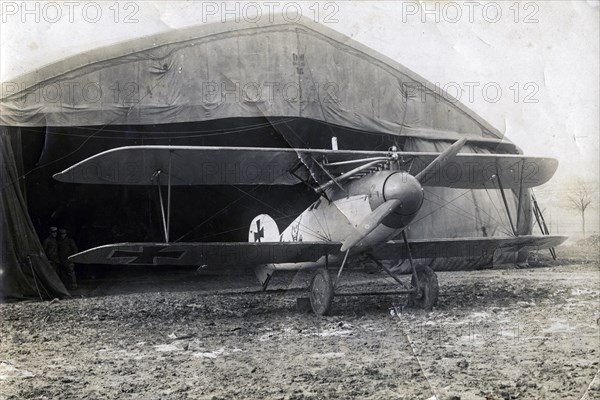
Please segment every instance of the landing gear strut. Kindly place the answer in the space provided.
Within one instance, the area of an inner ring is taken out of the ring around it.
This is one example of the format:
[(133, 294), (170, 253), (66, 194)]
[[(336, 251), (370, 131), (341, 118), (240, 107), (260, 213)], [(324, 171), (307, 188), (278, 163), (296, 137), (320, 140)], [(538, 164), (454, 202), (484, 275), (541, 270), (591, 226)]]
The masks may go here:
[(417, 290), (409, 295), (408, 306), (415, 306), (427, 310), (431, 310), (436, 305), (439, 294), (439, 288), (437, 276), (431, 268), (427, 266), (418, 266), (416, 269), (416, 276), (413, 275), (411, 282), (411, 286)]
[(370, 254), (369, 257), (384, 271), (397, 282), (401, 289), (391, 292), (350, 293), (336, 292), (340, 278), (347, 260), (349, 249), (347, 251), (333, 283), (330, 275), (328, 257), (325, 257), (325, 266), (318, 269), (312, 279), (310, 286), (310, 292), (309, 297), (310, 305), (314, 313), (318, 315), (326, 315), (330, 312), (334, 296), (376, 295), (385, 294), (409, 294), (408, 306), (415, 306), (427, 310), (431, 310), (437, 303), (439, 292), (439, 286), (436, 273), (430, 267), (423, 265), (416, 265), (412, 257), (408, 240), (403, 230), (402, 235), (408, 254), (408, 259), (410, 263), (412, 277), (410, 286), (408, 286), (393, 272), (394, 268), (389, 268)]

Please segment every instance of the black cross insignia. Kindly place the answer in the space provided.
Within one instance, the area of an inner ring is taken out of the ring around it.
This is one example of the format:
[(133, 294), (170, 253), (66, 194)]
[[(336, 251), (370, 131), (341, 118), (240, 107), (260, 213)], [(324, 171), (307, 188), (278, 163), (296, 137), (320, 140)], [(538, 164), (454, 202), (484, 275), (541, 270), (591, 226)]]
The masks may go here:
[(109, 258), (136, 257), (127, 264), (133, 264), (156, 265), (156, 257), (179, 259), (186, 251), (161, 251), (164, 249), (169, 247), (167, 246), (150, 246), (146, 247), (142, 247), (140, 251), (120, 250), (116, 250)]
[(260, 225), (260, 220), (257, 220), (256, 222), (257, 228), (257, 232), (254, 233), (254, 241), (257, 242), (261, 242), (261, 240), (260, 239), (264, 237), (264, 226), (262, 229)]

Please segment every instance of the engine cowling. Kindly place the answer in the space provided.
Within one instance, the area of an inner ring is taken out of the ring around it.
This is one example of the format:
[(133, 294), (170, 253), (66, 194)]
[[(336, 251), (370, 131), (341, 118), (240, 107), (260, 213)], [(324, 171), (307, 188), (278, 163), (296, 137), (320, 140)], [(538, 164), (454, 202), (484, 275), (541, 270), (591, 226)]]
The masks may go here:
[(376, 209), (385, 202), (389, 200), (398, 200), (402, 203), (397, 213), (406, 217), (416, 215), (423, 203), (423, 189), (421, 185), (415, 177), (406, 172), (394, 171), (381, 171), (351, 182), (347, 187), (345, 192), (338, 192), (339, 197), (362, 195), (368, 196), (369, 204), (372, 210)]
[(389, 175), (385, 180), (383, 184), (382, 197), (384, 201), (393, 200), (399, 200), (401, 203), (396, 209), (395, 213), (406, 217), (413, 216), (419, 211), (422, 205), (424, 197), (424, 193), (422, 187), (415, 177), (405, 172), (397, 172)]

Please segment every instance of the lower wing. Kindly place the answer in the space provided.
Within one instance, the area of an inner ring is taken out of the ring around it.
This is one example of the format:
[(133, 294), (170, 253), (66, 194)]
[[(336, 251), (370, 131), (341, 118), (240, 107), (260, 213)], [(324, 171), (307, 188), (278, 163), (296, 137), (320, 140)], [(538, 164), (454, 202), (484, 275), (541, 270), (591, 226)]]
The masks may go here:
[[(76, 263), (92, 264), (143, 265), (187, 265), (194, 266), (207, 265), (238, 266), (242, 267), (271, 264), (314, 262), (326, 255), (340, 254), (341, 242), (189, 242), (161, 243), (143, 242), (111, 244), (90, 249), (71, 256), (70, 260)], [(521, 236), (513, 237), (418, 239), (409, 240), (412, 258), (436, 258), (492, 256), (497, 249), (516, 250), (524, 249), (539, 250), (557, 246), (566, 240), (566, 236)], [(407, 246), (401, 241), (387, 241), (371, 252), (374, 257), (381, 260), (394, 260), (408, 257)]]
[[(409, 240), (411, 254), (414, 259), (425, 258), (479, 257), (492, 256), (497, 249), (518, 251), (522, 249), (537, 250), (545, 249), (557, 246), (564, 242), (567, 238), (566, 236), (528, 236), (513, 237), (485, 237), (463, 238), (421, 239), (415, 239)], [(394, 240), (382, 244), (371, 253), (376, 258), (382, 260), (390, 260), (409, 257), (407, 248), (403, 241)]]

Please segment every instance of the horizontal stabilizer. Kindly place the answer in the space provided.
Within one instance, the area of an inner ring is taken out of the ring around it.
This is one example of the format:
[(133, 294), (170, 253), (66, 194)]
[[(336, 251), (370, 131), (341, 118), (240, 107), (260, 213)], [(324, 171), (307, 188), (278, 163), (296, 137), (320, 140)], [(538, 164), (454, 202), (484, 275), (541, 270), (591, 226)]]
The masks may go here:
[[(166, 184), (170, 170), (171, 185), (293, 185), (301, 182), (289, 172), (300, 164), (300, 158), (310, 158), (316, 160), (333, 176), (339, 176), (370, 160), (377, 159), (390, 159), (390, 152), (371, 151), (230, 147), (180, 146), (149, 146), (124, 147), (108, 150), (80, 162), (55, 175), (55, 179), (62, 182), (96, 184), (153, 185), (156, 172), (160, 171), (160, 184)], [(455, 156), (448, 163), (435, 163), (422, 174), (424, 185), (471, 189), (496, 188), (498, 177), (505, 189), (537, 186), (549, 181), (559, 164), (555, 159), (524, 156), (462, 153)], [(394, 154), (393, 168), (417, 175), (433, 162), (441, 153), (423, 152), (398, 152)], [(308, 170), (299, 169), (295, 172), (304, 180), (309, 176)], [(324, 173), (320, 168), (315, 173)]]
[[(409, 239), (410, 249), (414, 259), (463, 257), (467, 258), (493, 256), (496, 249), (501, 249), (517, 251), (523, 249), (540, 250), (558, 246), (566, 240), (567, 236), (546, 236), (491, 237), (457, 238), (427, 239)], [(381, 260), (392, 260), (409, 257), (404, 241), (388, 241), (372, 252), (374, 257)]]
[(172, 243), (124, 243), (104, 245), (84, 251), (69, 257), (72, 262), (86, 264), (161, 265), (170, 266), (181, 265), (198, 266), (203, 265), (216, 266), (243, 267), (263, 264), (280, 263), (314, 262), (325, 255), (338, 253), (341, 244), (333, 242), (228, 242), (176, 242)]

